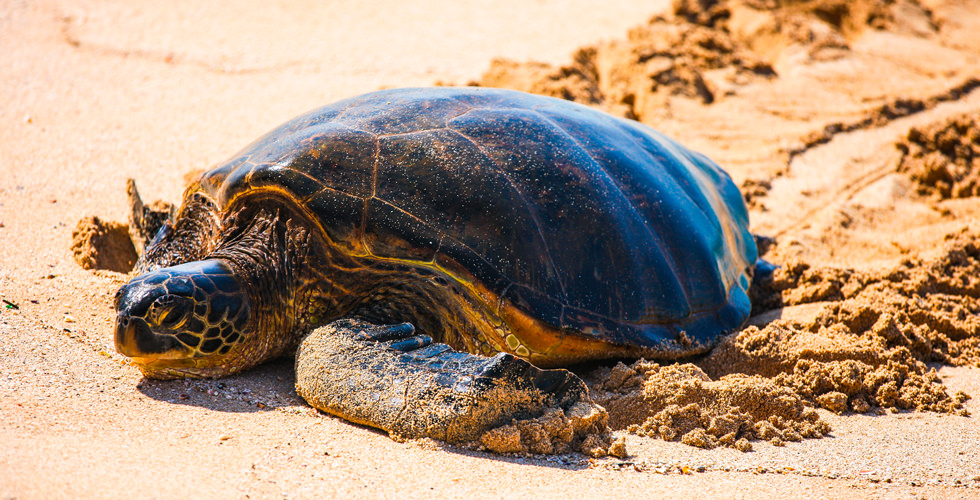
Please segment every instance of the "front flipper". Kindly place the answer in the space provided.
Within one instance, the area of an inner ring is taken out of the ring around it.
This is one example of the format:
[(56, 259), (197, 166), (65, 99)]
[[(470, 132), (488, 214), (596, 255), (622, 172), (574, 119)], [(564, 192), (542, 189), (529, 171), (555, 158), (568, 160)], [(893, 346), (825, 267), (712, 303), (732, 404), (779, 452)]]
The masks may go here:
[(169, 203), (157, 201), (148, 205), (144, 204), (138, 191), (134, 180), (130, 178), (127, 182), (127, 192), (130, 202), (131, 211), (129, 223), (131, 238), (138, 254), (142, 254), (145, 249), (168, 220), (172, 220), (176, 209)]
[[(356, 320), (341, 320), (316, 330), (303, 340), (296, 355), (297, 392), (314, 407), (354, 422), (383, 429), (394, 435), (409, 438), (429, 437), (452, 443), (477, 441), (488, 431), (510, 424), (516, 420), (534, 419), (546, 413), (585, 406), (580, 400), (587, 400), (587, 390), (583, 381), (567, 370), (542, 370), (521, 359), (502, 353), (490, 358), (458, 352), (423, 335), (415, 335), (411, 324), (379, 326)], [(596, 417), (593, 423), (605, 429), (605, 419)]]

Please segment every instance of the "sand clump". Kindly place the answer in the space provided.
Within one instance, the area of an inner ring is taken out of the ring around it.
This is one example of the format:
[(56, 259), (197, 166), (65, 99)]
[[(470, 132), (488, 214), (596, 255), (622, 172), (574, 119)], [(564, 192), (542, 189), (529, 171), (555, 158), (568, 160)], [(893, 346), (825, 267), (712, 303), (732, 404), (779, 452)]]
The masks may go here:
[(866, 272), (841, 268), (816, 268), (800, 262), (786, 264), (755, 290), (754, 304), (757, 309), (815, 304), (819, 306), (815, 314), (806, 315), (802, 320), (778, 319), (762, 327), (751, 326), (725, 339), (700, 365), (712, 376), (740, 373), (768, 377), (802, 397), (832, 411), (866, 412), (875, 409), (914, 409), (965, 415), (962, 404), (969, 397), (964, 394), (949, 395), (929, 363), (980, 367), (980, 248), (976, 234), (951, 234), (942, 254), (932, 260), (908, 259), (891, 268)]
[(128, 224), (114, 221), (105, 221), (96, 216), (88, 216), (80, 219), (72, 233), (72, 251), (74, 259), (84, 270), (108, 270), (123, 273), (127, 273), (131, 271), (144, 247), (156, 234), (167, 220), (171, 219), (175, 209), (172, 203), (157, 200), (147, 205), (142, 202), (134, 181), (130, 178), (127, 182), (127, 192), (132, 210)]
[(835, 59), (847, 53), (850, 41), (866, 29), (886, 29), (924, 35), (935, 30), (929, 12), (911, 0), (866, 0), (854, 2), (837, 0), (676, 0), (669, 15), (653, 17), (648, 23), (632, 28), (625, 40), (615, 40), (581, 48), (574, 53), (571, 63), (559, 66), (536, 62), (520, 63), (502, 59), (495, 60), (482, 77), (470, 85), (511, 88), (575, 101), (600, 107), (614, 114), (643, 121), (662, 114), (670, 96), (683, 96), (709, 104), (747, 84), (777, 76), (776, 68), (783, 59), (814, 61)]
[(540, 417), (533, 419), (515, 420), (508, 424), (486, 431), (479, 439), (479, 445), (493, 453), (544, 454), (560, 454), (576, 451), (595, 458), (607, 456), (622, 458), (628, 456), (623, 436), (613, 437), (608, 428), (608, 414), (604, 408), (589, 402), (577, 402), (565, 412), (558, 408), (548, 408)]
[[(807, 329), (812, 333), (835, 331), (867, 340), (869, 349), (905, 348), (915, 360), (962, 366), (980, 366), (980, 236), (966, 231), (949, 235), (940, 255), (931, 259), (909, 258), (890, 268), (868, 271), (829, 267), (816, 268), (801, 262), (790, 263), (776, 270), (770, 279), (763, 281), (753, 292), (755, 310), (829, 301), (819, 314), (807, 322), (777, 321), (773, 325)], [(838, 339), (852, 339), (845, 335)]]
[(972, 197), (980, 195), (980, 125), (976, 116), (970, 115), (961, 115), (942, 122), (924, 127), (913, 127), (904, 139), (895, 145), (903, 154), (897, 170), (907, 174), (914, 183), (919, 193), (943, 199)]
[(612, 428), (624, 428), (634, 433), (703, 448), (727, 446), (746, 451), (752, 450), (750, 440), (767, 440), (775, 444), (801, 440), (806, 437), (820, 437), (831, 429), (806, 402), (791, 390), (763, 377), (735, 374), (714, 381), (699, 367), (693, 364), (661, 365), (643, 360), (628, 365), (621, 363), (611, 368), (602, 368), (589, 375), (593, 397), (608, 409)]
[(89, 270), (101, 269), (125, 273), (132, 269), (138, 257), (129, 235), (129, 225), (112, 221), (104, 221), (98, 217), (90, 216), (80, 220), (72, 233), (72, 244), (71, 248), (75, 261), (83, 268)]

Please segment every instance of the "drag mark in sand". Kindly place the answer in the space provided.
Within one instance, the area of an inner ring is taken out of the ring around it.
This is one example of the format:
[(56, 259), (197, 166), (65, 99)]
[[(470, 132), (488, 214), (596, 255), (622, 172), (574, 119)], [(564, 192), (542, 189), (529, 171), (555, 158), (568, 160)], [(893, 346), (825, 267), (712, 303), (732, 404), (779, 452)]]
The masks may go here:
[[(771, 187), (765, 193), (767, 205), (780, 207), (779, 213), (765, 212), (756, 215), (754, 219), (755, 231), (778, 238), (830, 221), (823, 220), (857, 197), (869, 186), (898, 170), (901, 154), (893, 145), (913, 127), (939, 121), (951, 115), (954, 111), (943, 106), (945, 102), (956, 101), (957, 106), (967, 105), (972, 109), (980, 111), (980, 94), (973, 91), (980, 86), (980, 80), (973, 78), (946, 92), (924, 100), (913, 106), (897, 106), (898, 103), (917, 102), (912, 100), (898, 100), (881, 108), (870, 116), (854, 124), (828, 126), (827, 131), (835, 130), (799, 150), (788, 166), (787, 173), (769, 181)], [(920, 109), (902, 114), (897, 110)], [(879, 110), (889, 110), (886, 114)]]
[(980, 79), (972, 77), (964, 82), (944, 92), (925, 99), (905, 98), (896, 99), (870, 112), (868, 116), (861, 120), (848, 123), (836, 122), (825, 126), (824, 130), (813, 134), (803, 139), (803, 144), (787, 151), (789, 164), (797, 157), (805, 153), (814, 147), (828, 143), (837, 135), (864, 129), (882, 127), (897, 119), (932, 109), (940, 103), (958, 100), (971, 93), (980, 86)]
[(173, 65), (187, 65), (199, 67), (211, 72), (232, 75), (242, 75), (269, 72), (275, 72), (304, 65), (304, 61), (296, 60), (276, 64), (252, 66), (222, 64), (178, 54), (172, 51), (140, 49), (125, 49), (86, 41), (74, 33), (73, 26), (77, 24), (74, 17), (62, 14), (59, 18), (61, 40), (70, 46), (78, 50), (84, 50), (107, 57), (136, 58), (158, 63)]

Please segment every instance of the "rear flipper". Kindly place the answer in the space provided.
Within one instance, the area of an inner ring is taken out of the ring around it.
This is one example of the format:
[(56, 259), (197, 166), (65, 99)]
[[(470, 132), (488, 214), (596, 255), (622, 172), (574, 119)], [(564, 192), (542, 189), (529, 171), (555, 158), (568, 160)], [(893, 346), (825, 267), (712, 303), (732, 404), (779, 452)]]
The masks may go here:
[(415, 335), (411, 324), (379, 326), (356, 320), (341, 320), (316, 330), (304, 339), (296, 355), (297, 391), (311, 406), (354, 422), (383, 429), (396, 436), (407, 438), (429, 437), (452, 443), (462, 443), (482, 440), (490, 449), (495, 447), (487, 441), (488, 431), (495, 430), (491, 438), (511, 428), (518, 441), (524, 428), (512, 422), (546, 418), (566, 431), (563, 447), (552, 436), (545, 445), (523, 449), (516, 445), (495, 451), (557, 452), (579, 443), (591, 433), (608, 436), (605, 411), (589, 402), (584, 382), (567, 370), (542, 370), (521, 359), (502, 353), (490, 358), (458, 352), (423, 335)]

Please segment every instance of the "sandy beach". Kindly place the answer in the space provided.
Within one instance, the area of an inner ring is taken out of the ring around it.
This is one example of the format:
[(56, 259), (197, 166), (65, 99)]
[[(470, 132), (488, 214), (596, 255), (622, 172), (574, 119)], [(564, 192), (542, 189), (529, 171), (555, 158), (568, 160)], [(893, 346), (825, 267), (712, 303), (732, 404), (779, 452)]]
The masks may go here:
[[(0, 111), (0, 440), (0, 498), (549, 498), (763, 498), (980, 498), (980, 159), (980, 4), (969, 0), (639, 2), (634, 0), (506, 2), (393, 2), (173, 3), (41, 0), (0, 6), (0, 87), (7, 98)], [(753, 319), (708, 354), (676, 365), (656, 360), (580, 370), (595, 398), (609, 409), (615, 435), (625, 437), (628, 457), (500, 455), (425, 440), (404, 442), (313, 410), (296, 394), (292, 360), (285, 359), (221, 380), (148, 381), (114, 346), (112, 297), (129, 275), (104, 269), (82, 269), (73, 253), (73, 230), (84, 217), (127, 222), (126, 179), (136, 180), (144, 199), (179, 203), (187, 174), (217, 164), (277, 125), (312, 108), (383, 87), (478, 85), (510, 88), (565, 98), (650, 125), (723, 165), (743, 192), (765, 259), (781, 267), (753, 291)]]

